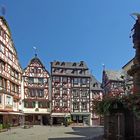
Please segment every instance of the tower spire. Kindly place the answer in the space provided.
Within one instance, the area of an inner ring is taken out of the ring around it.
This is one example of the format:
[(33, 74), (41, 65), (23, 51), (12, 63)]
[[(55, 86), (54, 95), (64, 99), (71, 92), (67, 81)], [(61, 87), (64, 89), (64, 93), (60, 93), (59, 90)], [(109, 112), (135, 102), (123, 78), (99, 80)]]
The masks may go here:
[(33, 47), (34, 51), (35, 57), (37, 57), (37, 48), (35, 47)]

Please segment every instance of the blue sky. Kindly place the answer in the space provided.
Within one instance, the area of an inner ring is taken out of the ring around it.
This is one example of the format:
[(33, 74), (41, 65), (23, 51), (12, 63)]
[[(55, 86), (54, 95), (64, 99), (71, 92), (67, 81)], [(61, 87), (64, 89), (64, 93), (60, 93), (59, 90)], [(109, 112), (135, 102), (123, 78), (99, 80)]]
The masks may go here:
[(50, 62), (54, 60), (65, 61), (85, 61), (95, 77), (101, 82), (102, 70), (102, 64), (105, 64), (106, 69), (118, 70), (131, 59), (134, 57), (135, 50), (131, 47), (133, 46), (132, 41), (129, 37), (130, 31), (133, 26), (135, 22), (130, 16), (131, 13), (136, 12), (140, 12), (140, 1), (136, 0), (130, 0), (132, 1), (124, 0), (21, 0), (0, 0), (0, 5), (5, 5), (6, 9), (6, 13), (5, 17), (10, 27), (15, 46), (17, 50), (19, 59), (22, 66), (24, 68), (28, 65), (29, 61), (34, 57), (34, 53), (33, 46), (37, 47), (38, 51), (38, 56), (42, 61), (46, 67), (46, 69), (50, 70)]

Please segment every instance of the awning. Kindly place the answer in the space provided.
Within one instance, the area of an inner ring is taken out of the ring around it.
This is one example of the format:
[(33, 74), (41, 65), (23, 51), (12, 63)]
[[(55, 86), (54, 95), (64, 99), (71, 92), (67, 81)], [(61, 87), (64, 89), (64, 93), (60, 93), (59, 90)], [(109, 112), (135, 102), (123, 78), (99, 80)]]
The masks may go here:
[(5, 114), (10, 115), (25, 115), (23, 113), (19, 112), (0, 112), (0, 114), (4, 114), (5, 116)]
[(24, 111), (24, 115), (29, 114), (39, 114), (37, 115), (45, 114), (43, 115), (47, 114), (46, 115), (50, 114), (50, 112), (30, 112)]
[(70, 115), (70, 113), (53, 113), (52, 112), (51, 117), (69, 117)]
[(82, 116), (86, 115), (90, 115), (92, 113), (86, 112), (72, 112), (71, 115), (84, 115)]
[(14, 115), (24, 115), (24, 113), (20, 112), (8, 112), (9, 114)]

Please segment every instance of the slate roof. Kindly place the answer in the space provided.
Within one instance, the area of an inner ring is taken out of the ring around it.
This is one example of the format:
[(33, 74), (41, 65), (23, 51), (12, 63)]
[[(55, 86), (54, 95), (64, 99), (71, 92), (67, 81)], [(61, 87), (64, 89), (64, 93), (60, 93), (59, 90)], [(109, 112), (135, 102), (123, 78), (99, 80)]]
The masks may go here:
[(108, 80), (117, 81), (124, 81), (123, 76), (124, 78), (124, 72), (122, 71), (116, 71), (110, 70), (106, 70), (104, 71), (108, 79)]
[(51, 62), (51, 66), (52, 72), (51, 70), (52, 75), (57, 75), (72, 76), (78, 76), (85, 77), (83, 76), (87, 77), (90, 77), (90, 73), (88, 68), (85, 62), (84, 61), (76, 62), (67, 62), (53, 61), (55, 62)]
[(92, 90), (98, 90), (102, 91), (103, 89), (101, 87), (101, 83), (92, 75), (91, 75), (90, 88)]
[(84, 61), (76, 62), (66, 62), (62, 61), (64, 62), (58, 61), (53, 61), (55, 62), (51, 62), (51, 66), (57, 68), (67, 68), (71, 69), (69, 68), (74, 69), (88, 69), (88, 68), (85, 62)]

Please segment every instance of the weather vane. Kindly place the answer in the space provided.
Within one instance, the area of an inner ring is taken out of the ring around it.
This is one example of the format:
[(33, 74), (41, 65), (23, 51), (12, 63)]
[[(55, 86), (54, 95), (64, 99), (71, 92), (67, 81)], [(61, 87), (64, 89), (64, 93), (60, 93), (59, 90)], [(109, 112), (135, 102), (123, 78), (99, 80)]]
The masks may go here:
[(1, 8), (1, 13), (4, 17), (6, 14), (6, 7), (3, 5), (2, 4), (0, 10)]
[(37, 57), (37, 48), (35, 47), (33, 47), (35, 53), (35, 57)]
[(104, 72), (105, 70), (105, 64), (104, 63), (102, 64), (103, 70)]

